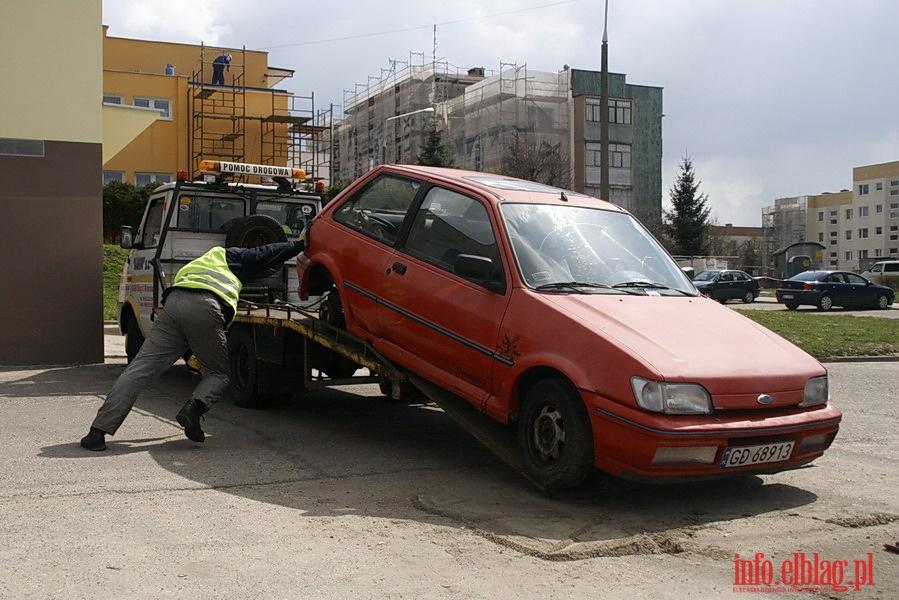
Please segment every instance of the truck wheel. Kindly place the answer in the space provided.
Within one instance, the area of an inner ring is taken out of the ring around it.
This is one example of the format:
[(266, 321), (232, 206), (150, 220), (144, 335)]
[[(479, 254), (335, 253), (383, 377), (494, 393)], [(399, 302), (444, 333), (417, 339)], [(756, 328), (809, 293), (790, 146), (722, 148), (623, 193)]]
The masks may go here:
[[(346, 330), (345, 315), (337, 289), (332, 286), (327, 293), (320, 307), (319, 316), (322, 320), (339, 329)], [(360, 367), (357, 363), (336, 353), (331, 353), (331, 360), (322, 369), (328, 376), (334, 379), (350, 378)]]
[(233, 327), (229, 333), (228, 338), (228, 349), (230, 372), (230, 384), (232, 399), (237, 406), (248, 408), (260, 407), (262, 403), (257, 393), (259, 370), (258, 360), (256, 359), (255, 344), (251, 327)]
[(249, 248), (277, 242), (283, 242), (287, 240), (286, 234), (276, 219), (266, 215), (253, 215), (235, 220), (228, 230), (225, 242), (226, 247), (234, 247)]
[(144, 337), (140, 329), (137, 319), (133, 313), (129, 315), (125, 338), (125, 350), (128, 363), (132, 362), (140, 350), (144, 342)]
[(590, 422), (581, 398), (569, 382), (560, 378), (539, 381), (526, 394), (519, 419), (518, 428), (519, 445), (525, 469), (536, 483), (548, 489), (563, 489), (577, 487), (588, 477), (592, 470), (594, 445)]

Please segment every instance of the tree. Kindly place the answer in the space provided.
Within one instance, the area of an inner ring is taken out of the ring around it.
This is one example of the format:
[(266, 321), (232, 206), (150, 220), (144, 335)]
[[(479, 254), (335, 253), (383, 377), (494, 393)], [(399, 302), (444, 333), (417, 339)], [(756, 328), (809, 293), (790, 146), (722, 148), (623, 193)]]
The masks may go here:
[(525, 136), (516, 133), (514, 143), (503, 158), (502, 173), (507, 176), (520, 178), (562, 188), (568, 188), (571, 184), (570, 168), (568, 162), (561, 152), (561, 144), (551, 144), (544, 139), (538, 144), (534, 141), (528, 141)]
[(108, 243), (118, 243), (122, 226), (126, 225), (137, 228), (150, 195), (153, 190), (161, 184), (151, 183), (141, 187), (117, 181), (112, 181), (103, 186), (103, 233), (104, 241)]
[(700, 182), (696, 179), (691, 158), (685, 155), (680, 165), (680, 172), (669, 192), (673, 210), (665, 212), (665, 231), (673, 246), (673, 254), (684, 256), (701, 256), (709, 254), (708, 228), (711, 209), (707, 205), (707, 195), (699, 193)]
[(424, 166), (447, 167), (453, 167), (454, 163), (453, 159), (443, 139), (443, 131), (439, 128), (438, 119), (434, 118), (429, 131), (423, 148), (417, 159), (417, 164)]

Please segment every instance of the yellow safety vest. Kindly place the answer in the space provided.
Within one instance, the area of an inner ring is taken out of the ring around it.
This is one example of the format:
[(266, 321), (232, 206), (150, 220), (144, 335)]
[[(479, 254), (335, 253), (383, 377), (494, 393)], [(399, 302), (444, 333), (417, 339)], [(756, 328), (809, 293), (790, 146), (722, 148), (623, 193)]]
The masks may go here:
[(216, 247), (187, 264), (178, 271), (172, 284), (176, 287), (207, 290), (213, 292), (228, 305), (232, 308), (232, 320), (237, 311), (239, 296), (242, 285), (241, 281), (232, 273), (227, 264), (225, 247)]

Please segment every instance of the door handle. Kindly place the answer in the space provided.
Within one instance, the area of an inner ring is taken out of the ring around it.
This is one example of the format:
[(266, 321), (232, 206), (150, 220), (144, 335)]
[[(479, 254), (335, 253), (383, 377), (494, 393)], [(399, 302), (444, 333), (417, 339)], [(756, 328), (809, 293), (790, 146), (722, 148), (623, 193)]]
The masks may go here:
[[(401, 275), (405, 273), (407, 269), (406, 265), (398, 262), (394, 262), (392, 266), (391, 269)], [(388, 269), (388, 275), (390, 271)]]

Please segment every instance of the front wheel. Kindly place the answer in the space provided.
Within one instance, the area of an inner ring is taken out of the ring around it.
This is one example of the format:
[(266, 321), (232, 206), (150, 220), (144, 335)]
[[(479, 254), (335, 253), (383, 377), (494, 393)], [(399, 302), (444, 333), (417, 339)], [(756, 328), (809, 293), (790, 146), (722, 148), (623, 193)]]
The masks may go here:
[(125, 350), (128, 363), (132, 362), (140, 350), (145, 340), (140, 328), (137, 318), (134, 314), (129, 314), (128, 323), (125, 336)]
[(588, 477), (593, 467), (593, 438), (588, 415), (580, 396), (568, 381), (559, 378), (540, 381), (527, 392), (519, 418), (518, 431), (519, 444), (525, 469), (537, 484), (547, 489), (563, 489), (577, 487)]
[(884, 294), (877, 295), (876, 304), (877, 308), (883, 310), (889, 308), (889, 301), (888, 297)]
[(755, 294), (750, 290), (747, 290), (744, 295), (743, 298), (743, 303), (744, 303), (748, 304), (753, 302), (755, 298)]

